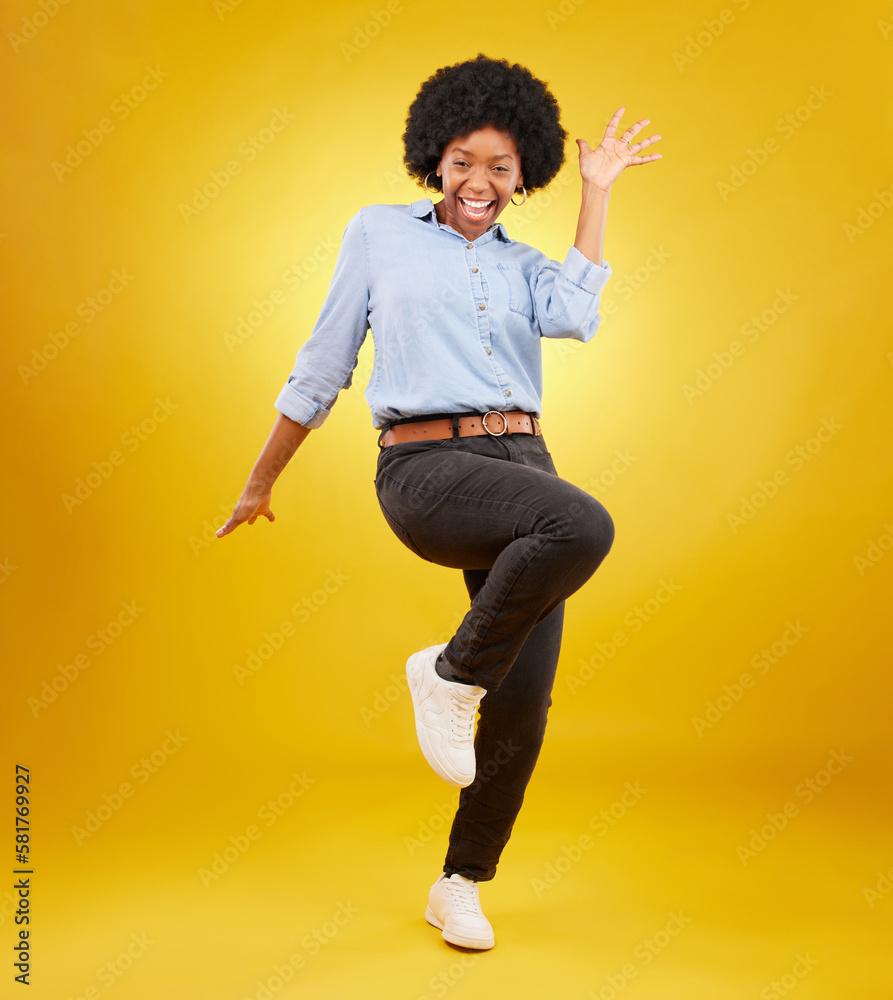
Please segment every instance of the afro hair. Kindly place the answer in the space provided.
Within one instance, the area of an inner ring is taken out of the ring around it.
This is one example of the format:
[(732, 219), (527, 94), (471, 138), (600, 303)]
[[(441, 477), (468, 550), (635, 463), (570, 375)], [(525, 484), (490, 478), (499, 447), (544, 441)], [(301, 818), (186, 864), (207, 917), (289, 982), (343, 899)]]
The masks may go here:
[[(556, 100), (545, 84), (524, 67), (503, 59), (495, 60), (479, 54), (475, 59), (440, 68), (421, 87), (410, 107), (403, 136), (405, 165), (409, 174), (420, 183), (436, 168), (446, 146), (453, 140), (489, 125), (512, 136), (519, 152), (526, 191), (530, 193), (547, 185), (559, 171), (564, 161), (567, 133), (560, 124), (560, 110)], [(429, 183), (430, 187), (442, 190), (441, 179), (434, 174)]]

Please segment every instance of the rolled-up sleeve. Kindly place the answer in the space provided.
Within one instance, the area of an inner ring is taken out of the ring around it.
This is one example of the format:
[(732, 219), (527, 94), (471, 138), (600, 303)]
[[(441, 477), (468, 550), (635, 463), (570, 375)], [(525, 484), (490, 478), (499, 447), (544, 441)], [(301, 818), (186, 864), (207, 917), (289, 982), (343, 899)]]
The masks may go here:
[(584, 256), (573, 244), (562, 265), (552, 260), (538, 269), (532, 287), (536, 319), (542, 336), (556, 338), (562, 337), (588, 341), (595, 335), (600, 321), (599, 309), (600, 295), (612, 272), (607, 260), (598, 265)]
[(348, 223), (345, 228), (332, 280), (324, 303), (310, 336), (298, 352), (293, 369), (274, 404), (275, 408), (291, 419), (309, 428), (319, 428), (328, 416), (340, 390), (350, 386), (359, 351), (368, 330), (369, 283), (367, 253), (361, 209)]

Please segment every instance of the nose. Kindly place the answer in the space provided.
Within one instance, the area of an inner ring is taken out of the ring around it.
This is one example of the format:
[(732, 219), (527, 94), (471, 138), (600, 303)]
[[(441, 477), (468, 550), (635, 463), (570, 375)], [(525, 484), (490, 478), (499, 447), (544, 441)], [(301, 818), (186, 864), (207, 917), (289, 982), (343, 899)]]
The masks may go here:
[(467, 185), (470, 190), (475, 193), (482, 193), (489, 189), (489, 183), (486, 176), (485, 168), (482, 166), (475, 170), (473, 174), (467, 181)]

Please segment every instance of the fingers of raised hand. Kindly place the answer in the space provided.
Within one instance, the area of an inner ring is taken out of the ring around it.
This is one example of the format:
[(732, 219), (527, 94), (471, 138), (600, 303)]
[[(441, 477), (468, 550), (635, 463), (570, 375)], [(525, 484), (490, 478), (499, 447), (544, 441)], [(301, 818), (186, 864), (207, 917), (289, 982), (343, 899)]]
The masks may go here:
[(617, 126), (618, 126), (625, 108), (622, 106), (617, 109), (610, 119), (605, 131), (605, 137), (613, 137)]
[(633, 143), (629, 147), (631, 151), (640, 151), (651, 145), (655, 142), (660, 140), (662, 138), (658, 133), (640, 141)]
[[(655, 161), (662, 158), (662, 153), (653, 153), (645, 156), (639, 155), (635, 155), (632, 161), (635, 164), (641, 164)], [(655, 135), (635, 145), (637, 153), (651, 145), (652, 143), (660, 140), (661, 135)]]
[(625, 141), (628, 140), (632, 141), (635, 137), (650, 121), (650, 119), (641, 119), (627, 128), (621, 135), (621, 139)]

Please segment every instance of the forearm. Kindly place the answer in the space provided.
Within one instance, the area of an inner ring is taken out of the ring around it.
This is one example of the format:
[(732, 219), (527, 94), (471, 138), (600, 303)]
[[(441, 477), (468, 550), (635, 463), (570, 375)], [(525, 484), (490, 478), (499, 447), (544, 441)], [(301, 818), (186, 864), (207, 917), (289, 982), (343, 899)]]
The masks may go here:
[(601, 266), (603, 262), (603, 252), (607, 213), (610, 196), (610, 192), (596, 187), (583, 181), (581, 205), (574, 245), (586, 258)]
[(268, 438), (250, 474), (250, 480), (269, 488), (283, 470), (298, 448), (310, 432), (310, 429), (290, 419), (280, 412)]

